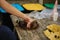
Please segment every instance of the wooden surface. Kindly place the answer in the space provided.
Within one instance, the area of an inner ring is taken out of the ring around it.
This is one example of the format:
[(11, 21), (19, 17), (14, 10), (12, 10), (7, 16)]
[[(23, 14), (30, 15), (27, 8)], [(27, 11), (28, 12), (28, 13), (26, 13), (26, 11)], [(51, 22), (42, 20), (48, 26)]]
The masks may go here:
[(44, 35), (43, 31), (46, 30), (46, 26), (52, 24), (57, 23), (55, 24), (60, 24), (60, 17), (57, 22), (51, 21), (53, 20), (47, 19), (48, 18), (38, 20), (40, 25), (37, 29), (29, 30), (25, 30), (20, 28), (20, 26), (18, 26), (17, 22), (16, 24), (16, 21), (18, 18), (12, 15), (11, 17), (16, 30), (20, 40), (50, 40)]

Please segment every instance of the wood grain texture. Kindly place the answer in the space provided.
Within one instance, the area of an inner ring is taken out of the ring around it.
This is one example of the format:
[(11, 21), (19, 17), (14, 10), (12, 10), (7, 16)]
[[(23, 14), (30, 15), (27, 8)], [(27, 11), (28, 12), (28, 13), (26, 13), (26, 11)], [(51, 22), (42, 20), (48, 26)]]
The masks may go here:
[(19, 37), (20, 40), (50, 40), (44, 35), (43, 31), (46, 30), (46, 26), (50, 25), (51, 24), (55, 24), (53, 23), (58, 24), (60, 24), (60, 17), (57, 22), (51, 21), (53, 20), (47, 19), (48, 18), (38, 20), (40, 25), (37, 29), (29, 30), (25, 30), (20, 28), (20, 26), (18, 26), (18, 24), (13, 21), (17, 19), (17, 18), (13, 16), (12, 15), (13, 22), (15, 26), (15, 28)]

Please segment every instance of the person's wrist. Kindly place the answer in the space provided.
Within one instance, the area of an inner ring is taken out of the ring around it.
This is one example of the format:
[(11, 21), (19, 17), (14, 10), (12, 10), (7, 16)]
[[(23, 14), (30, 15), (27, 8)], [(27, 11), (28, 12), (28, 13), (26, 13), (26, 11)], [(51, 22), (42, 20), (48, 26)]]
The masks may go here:
[(33, 20), (32, 18), (26, 18), (25, 20), (27, 23)]

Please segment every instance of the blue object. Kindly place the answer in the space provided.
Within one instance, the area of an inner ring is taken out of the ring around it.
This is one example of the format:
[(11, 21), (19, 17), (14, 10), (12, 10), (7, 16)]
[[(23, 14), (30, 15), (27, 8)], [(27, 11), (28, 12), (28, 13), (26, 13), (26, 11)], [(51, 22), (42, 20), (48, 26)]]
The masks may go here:
[(2, 13), (6, 13), (6, 11), (2, 8), (0, 6), (0, 10)]
[[(11, 4), (11, 5), (20, 11), (24, 11), (24, 9), (20, 4), (14, 3), (16, 4)], [(6, 13), (6, 11), (2, 8), (0, 6), (0, 10), (2, 13)]]
[(16, 3), (17, 4), (12, 4), (12, 6), (13, 6), (19, 10), (20, 11), (24, 11), (24, 9), (21, 5)]

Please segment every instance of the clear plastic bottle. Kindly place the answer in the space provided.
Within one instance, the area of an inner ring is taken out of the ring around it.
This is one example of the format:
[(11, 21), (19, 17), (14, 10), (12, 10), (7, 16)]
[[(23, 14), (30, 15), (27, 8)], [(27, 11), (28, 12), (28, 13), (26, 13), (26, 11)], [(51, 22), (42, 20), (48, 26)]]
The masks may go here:
[(58, 1), (56, 0), (55, 3), (53, 11), (53, 21), (57, 21), (58, 17), (58, 10), (57, 12)]

